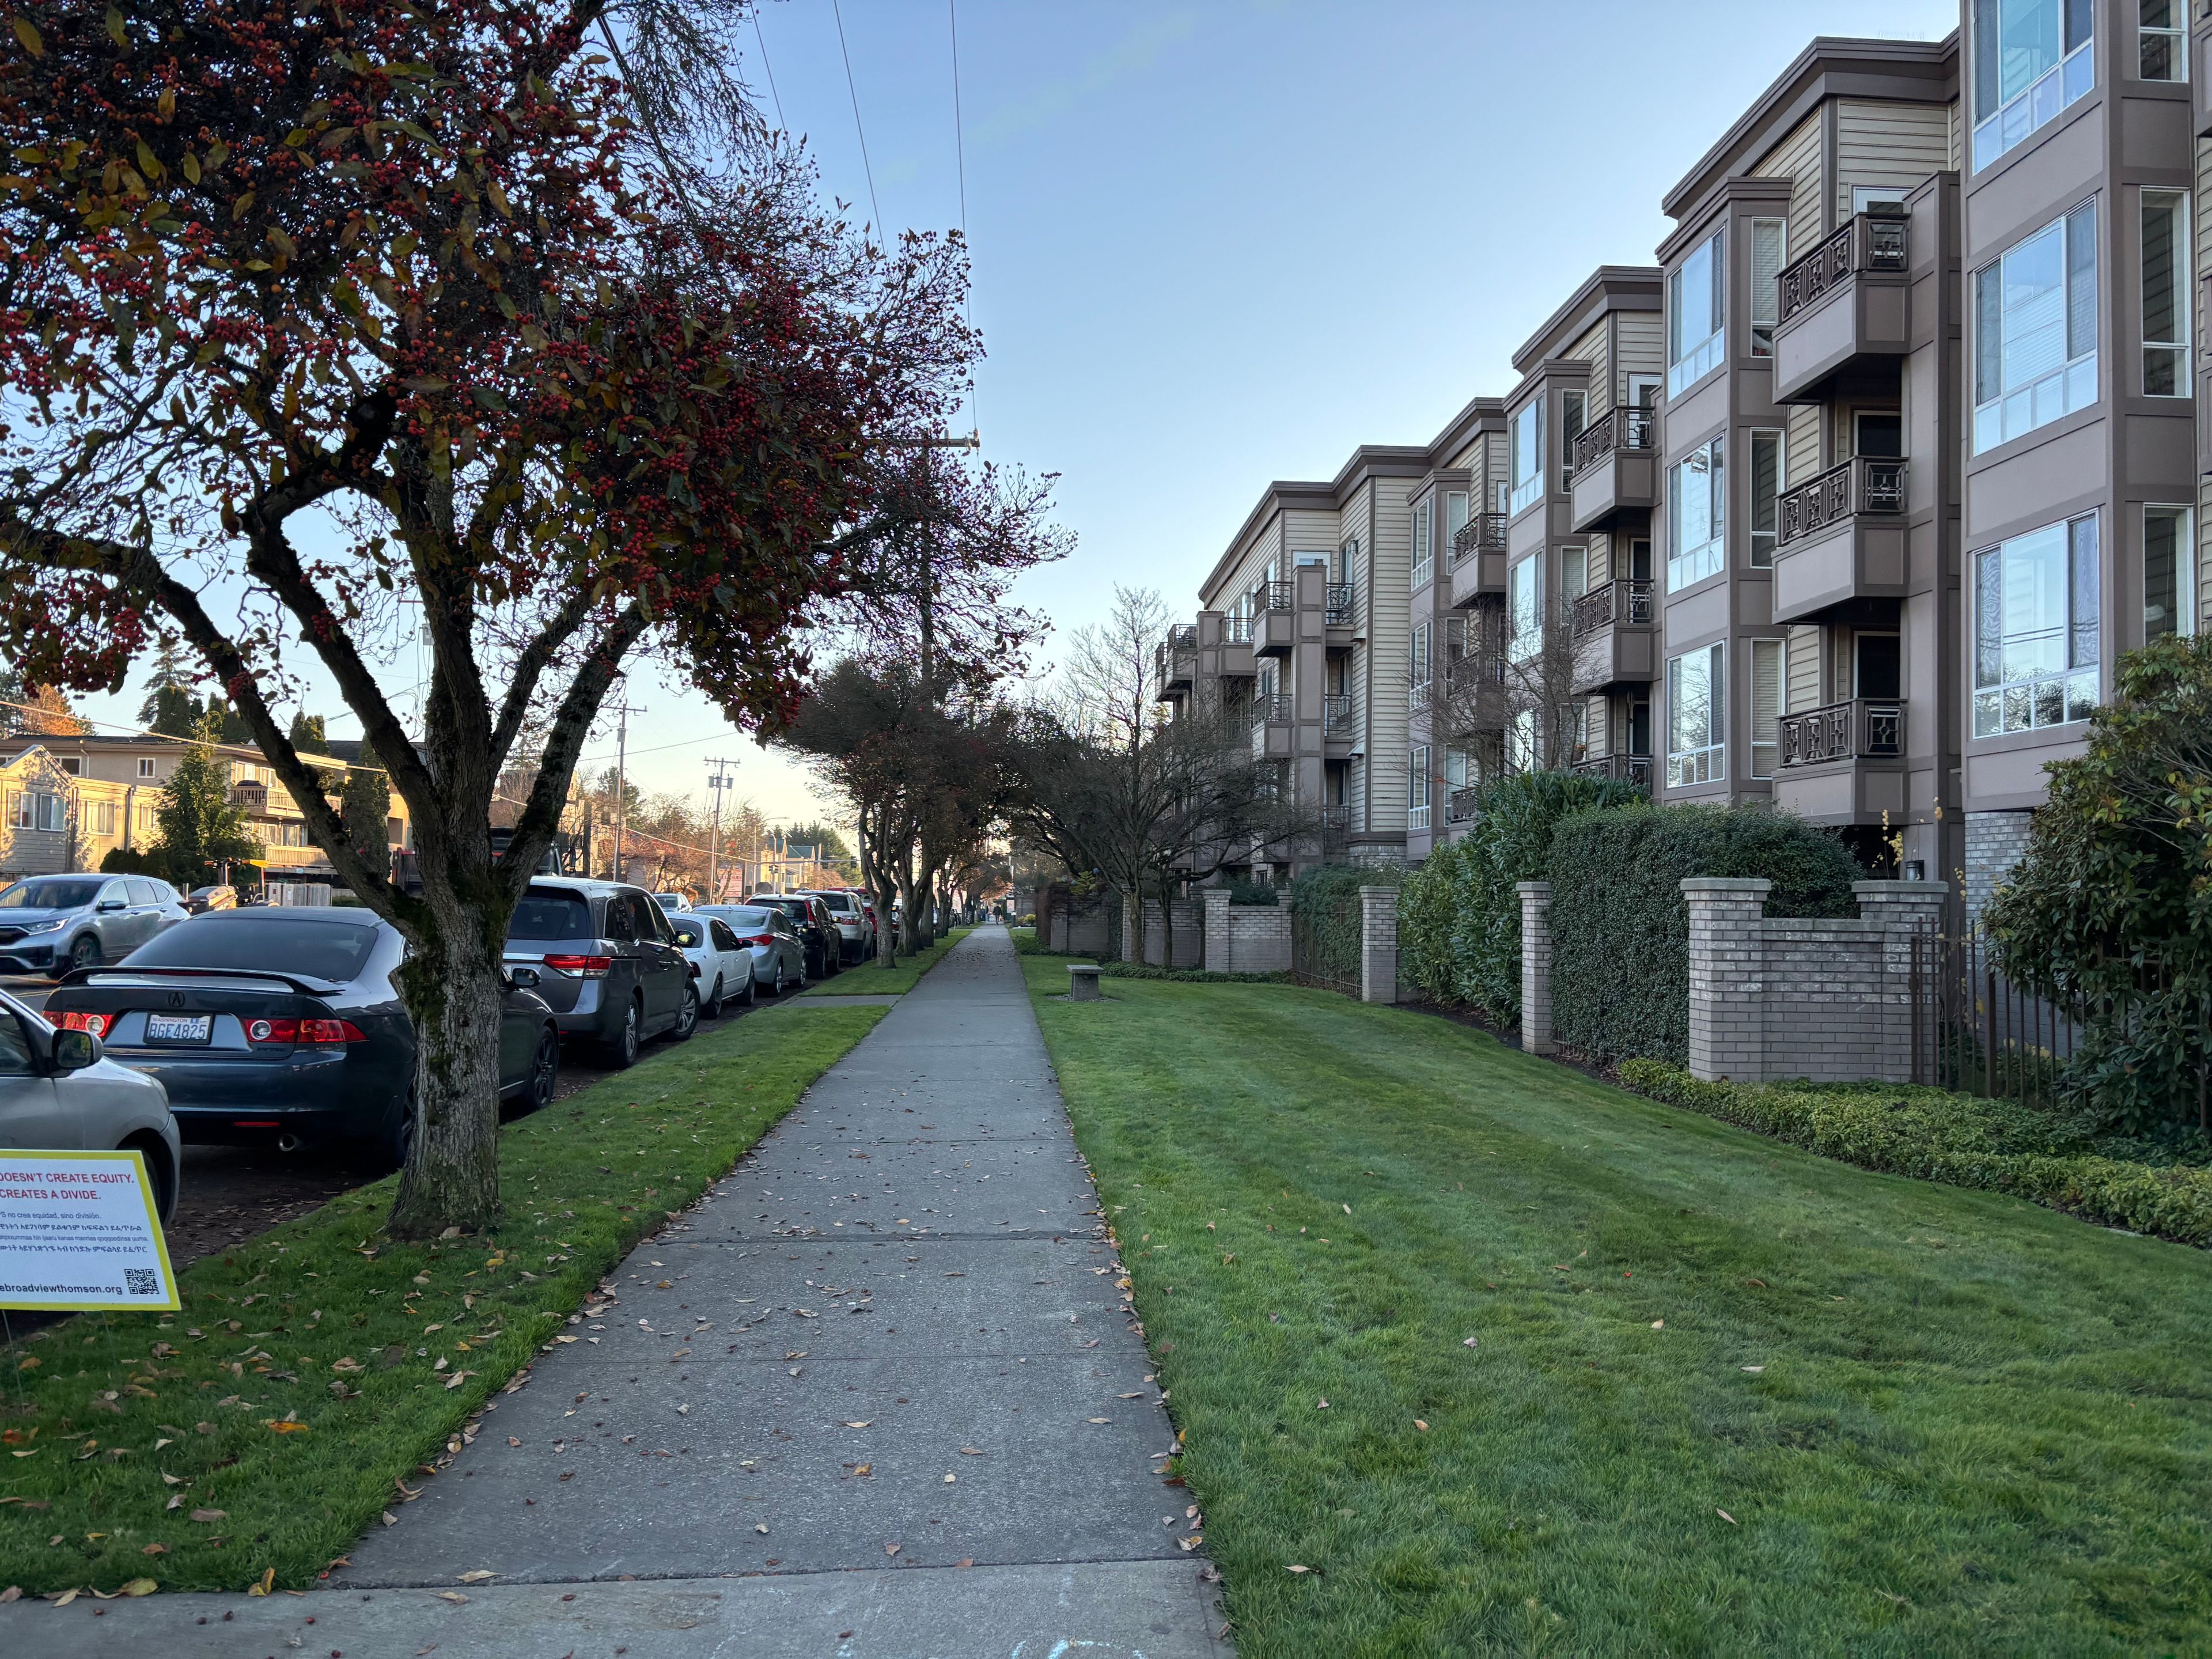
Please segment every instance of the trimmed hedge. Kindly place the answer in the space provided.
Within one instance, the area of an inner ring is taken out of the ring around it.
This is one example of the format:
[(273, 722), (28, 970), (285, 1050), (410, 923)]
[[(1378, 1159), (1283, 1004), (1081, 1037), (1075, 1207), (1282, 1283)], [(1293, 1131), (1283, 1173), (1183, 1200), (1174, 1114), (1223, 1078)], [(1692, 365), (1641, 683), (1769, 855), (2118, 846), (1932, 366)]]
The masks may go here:
[(1553, 882), (1553, 1021), (1558, 1041), (1601, 1059), (1644, 1055), (1680, 1063), (1687, 1057), (1687, 908), (1679, 884), (1686, 877), (1765, 878), (1773, 882), (1766, 914), (1790, 917), (1851, 917), (1857, 914), (1851, 884), (1863, 874), (1839, 840), (1826, 830), (1766, 808), (1640, 807), (1581, 813), (1559, 824), (1551, 841), (1547, 874)]
[(1196, 969), (1169, 969), (1147, 964), (1141, 966), (1121, 962), (1099, 963), (1100, 977), (1194, 983), (1292, 983), (1292, 976), (1285, 973), (1213, 971)]
[(1595, 808), (1626, 807), (1644, 799), (1642, 792), (1626, 781), (1568, 772), (1514, 773), (1480, 787), (1470, 830), (1460, 841), (1436, 849), (1404, 882), (1398, 910), (1401, 976), (1436, 1001), (1471, 1003), (1501, 1020), (1518, 1018), (1521, 970), (1520, 881), (1546, 876), (1555, 826), (1572, 814)]
[(1232, 906), (1261, 908), (1273, 907), (1281, 902), (1283, 896), (1280, 888), (1271, 883), (1246, 880), (1237, 880), (1228, 884), (1229, 902)]
[(1863, 1167), (1954, 1186), (2007, 1193), (2099, 1223), (2201, 1247), (2212, 1246), (2212, 1169), (2153, 1166), (2094, 1155), (2056, 1121), (2025, 1108), (1924, 1088), (1869, 1085), (1832, 1088), (1701, 1083), (1674, 1066), (1648, 1060), (1630, 1060), (1620, 1067), (1623, 1085), (1648, 1097)]

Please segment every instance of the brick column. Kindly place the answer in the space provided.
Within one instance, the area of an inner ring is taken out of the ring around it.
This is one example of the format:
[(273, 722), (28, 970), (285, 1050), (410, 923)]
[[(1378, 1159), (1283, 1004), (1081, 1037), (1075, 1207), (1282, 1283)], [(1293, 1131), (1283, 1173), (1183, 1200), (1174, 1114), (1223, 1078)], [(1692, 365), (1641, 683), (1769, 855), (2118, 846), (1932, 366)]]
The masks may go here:
[(1140, 964), (1143, 958), (1143, 920), (1144, 901), (1139, 896), (1125, 896), (1121, 906), (1121, 960), (1134, 964)]
[[(1914, 1025), (1921, 1012), (1914, 997), (1915, 939), (1934, 939), (1951, 890), (1948, 882), (1940, 881), (1861, 881), (1853, 884), (1863, 919), (1882, 928), (1881, 1010), (1881, 1018), (1872, 1076), (1886, 1082), (1914, 1082)], [(1923, 946), (1918, 963), (1923, 974), (1935, 971), (1933, 950)]]
[(1200, 965), (1208, 971), (1226, 972), (1234, 970), (1230, 925), (1228, 889), (1220, 885), (1200, 890), (1204, 906), (1203, 941)]
[(1772, 883), (1764, 878), (1686, 878), (1680, 884), (1688, 907), (1688, 1060), (1691, 1074), (1701, 1080), (1761, 1081), (1765, 1077), (1763, 906)]
[(1358, 890), (1361, 912), (1361, 1000), (1370, 1003), (1395, 1003), (1397, 1000), (1398, 947), (1396, 908), (1398, 892), (1395, 886), (1363, 886)]
[(1517, 883), (1522, 908), (1521, 1027), (1522, 1052), (1541, 1055), (1556, 1052), (1553, 1034), (1551, 981), (1552, 945), (1548, 917), (1552, 897), (1552, 883), (1542, 880), (1528, 880)]

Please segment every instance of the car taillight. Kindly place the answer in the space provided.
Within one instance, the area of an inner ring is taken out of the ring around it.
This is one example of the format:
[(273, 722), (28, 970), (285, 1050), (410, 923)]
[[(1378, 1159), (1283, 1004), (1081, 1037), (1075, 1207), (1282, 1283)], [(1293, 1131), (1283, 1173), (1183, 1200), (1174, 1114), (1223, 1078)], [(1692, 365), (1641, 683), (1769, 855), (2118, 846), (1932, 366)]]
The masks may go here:
[(771, 933), (742, 938), (741, 942), (749, 946), (761, 946), (770, 945), (775, 943), (775, 937)]
[(103, 1038), (119, 1016), (93, 1012), (64, 1012), (60, 1017), (60, 1029), (84, 1031), (95, 1038)]
[(544, 965), (556, 972), (586, 979), (605, 978), (611, 968), (613, 958), (606, 956), (561, 954), (543, 957)]
[(338, 1045), (367, 1040), (365, 1035), (349, 1021), (333, 1018), (257, 1018), (245, 1023), (245, 1034), (250, 1045)]

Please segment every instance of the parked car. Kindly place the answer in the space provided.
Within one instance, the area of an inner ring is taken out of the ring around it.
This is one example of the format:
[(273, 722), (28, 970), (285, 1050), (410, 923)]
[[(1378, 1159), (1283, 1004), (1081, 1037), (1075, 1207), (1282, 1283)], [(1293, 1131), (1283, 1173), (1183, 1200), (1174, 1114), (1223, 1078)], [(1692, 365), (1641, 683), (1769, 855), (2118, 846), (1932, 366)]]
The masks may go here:
[(690, 910), (694, 908), (689, 896), (681, 892), (660, 892), (653, 895), (653, 899), (659, 904), (665, 913), (671, 914)]
[(803, 989), (807, 984), (809, 952), (791, 917), (781, 910), (757, 902), (746, 905), (703, 907), (694, 914), (722, 919), (752, 957), (755, 986), (766, 988), (771, 995), (781, 996), (787, 988)]
[[(390, 924), (363, 910), (264, 907), (207, 913), (167, 931), (113, 966), (75, 969), (47, 999), (49, 1018), (100, 1039), (108, 1053), (163, 1085), (184, 1140), (217, 1144), (273, 1142), (287, 1150), (310, 1142), (353, 1141), (387, 1164), (402, 1162), (413, 1133), (416, 1038), (394, 981), (406, 954), (404, 939)], [(534, 991), (537, 971), (513, 969), (503, 998), (498, 1073), (502, 1098), (540, 1107), (551, 1100), (559, 1066), (558, 1032), (552, 1009)]]
[(818, 898), (805, 894), (757, 895), (752, 902), (755, 906), (778, 909), (787, 915), (805, 947), (807, 972), (811, 977), (828, 978), (838, 971), (842, 945), (834, 922)]
[(28, 878), (0, 890), (0, 972), (25, 973), (45, 972), (58, 980), (75, 968), (118, 959), (188, 917), (189, 912), (173, 888), (152, 878), (81, 872)]
[(726, 1000), (732, 1000), (740, 1006), (750, 1006), (757, 998), (750, 952), (722, 917), (686, 911), (669, 919), (672, 929), (688, 961), (694, 982), (700, 989), (702, 1017), (718, 1018)]
[(56, 1151), (137, 1151), (143, 1155), (161, 1218), (166, 1223), (173, 1214), (179, 1187), (180, 1137), (165, 1091), (160, 1081), (106, 1056), (100, 1039), (86, 1029), (57, 1028), (21, 1002), (0, 992), (0, 1148)]
[(855, 895), (846, 890), (815, 890), (799, 896), (817, 900), (826, 910), (839, 942), (840, 964), (848, 965), (869, 959), (873, 954), (872, 932), (863, 908)]
[(240, 901), (237, 888), (228, 885), (210, 885), (194, 889), (184, 901), (187, 910), (193, 915), (200, 915), (212, 909), (225, 909), (239, 908)]
[(680, 1042), (692, 1036), (699, 1016), (699, 995), (669, 921), (649, 894), (630, 884), (565, 878), (532, 880), (511, 921), (504, 956), (507, 964), (543, 969), (538, 992), (553, 1009), (562, 1036), (597, 1043), (607, 1062), (620, 1068), (634, 1063), (646, 1039), (664, 1033)]

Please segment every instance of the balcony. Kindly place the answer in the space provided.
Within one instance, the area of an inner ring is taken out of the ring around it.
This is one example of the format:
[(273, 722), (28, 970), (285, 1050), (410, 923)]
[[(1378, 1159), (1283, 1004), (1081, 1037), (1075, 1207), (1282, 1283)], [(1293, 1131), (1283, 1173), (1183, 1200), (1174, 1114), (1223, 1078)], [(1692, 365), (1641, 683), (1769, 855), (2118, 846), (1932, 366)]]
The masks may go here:
[(1881, 823), (1885, 817), (1901, 817), (1905, 809), (1905, 705), (1898, 699), (1857, 699), (1780, 717), (1778, 763), (1775, 787), (1777, 806), (1820, 824)]
[(1430, 732), (1437, 741), (1443, 741), (1460, 733), (1504, 731), (1510, 719), (1503, 649), (1493, 644), (1478, 645), (1444, 662), (1441, 676), (1432, 684), (1427, 707)]
[(263, 782), (248, 781), (232, 783), (229, 792), (229, 803), (232, 806), (250, 811), (266, 811), (270, 803), (268, 786)]
[(1322, 805), (1320, 810), (1322, 837), (1325, 849), (1339, 849), (1346, 844), (1354, 826), (1352, 808), (1346, 804), (1333, 803)]
[(1596, 418), (1576, 438), (1572, 448), (1572, 522), (1576, 532), (1611, 531), (1632, 515), (1648, 514), (1658, 499), (1656, 411), (1638, 405), (1618, 406)]
[(1254, 698), (1251, 706), (1251, 745), (1254, 759), (1286, 759), (1292, 754), (1293, 702), (1289, 694), (1261, 694)]
[(1476, 815), (1478, 789), (1474, 787), (1462, 787), (1450, 792), (1446, 799), (1445, 816), (1447, 824), (1456, 824), (1472, 822)]
[(1251, 596), (1253, 650), (1256, 656), (1279, 658), (1289, 656), (1295, 641), (1295, 584), (1289, 580), (1271, 580), (1256, 584)]
[(1600, 692), (1619, 685), (1649, 684), (1656, 677), (1654, 585), (1650, 580), (1615, 580), (1576, 599), (1571, 613), (1573, 665), (1571, 689), (1577, 694)]
[(1504, 592), (1507, 539), (1507, 515), (1498, 513), (1476, 514), (1454, 535), (1449, 564), (1449, 604), (1455, 608), (1467, 608), (1482, 595), (1501, 595)]
[(1324, 626), (1330, 629), (1350, 629), (1354, 626), (1357, 612), (1357, 593), (1354, 585), (1349, 582), (1332, 582), (1326, 585), (1324, 604)]
[(1899, 599), (1907, 592), (1907, 463), (1895, 459), (1860, 457), (1830, 470), (1778, 498), (1778, 544), (1773, 564), (1773, 618), (1778, 622), (1814, 620), (1864, 600)]
[(1572, 769), (1581, 775), (1613, 779), (1626, 782), (1649, 793), (1653, 781), (1653, 758), (1648, 755), (1616, 754), (1585, 759), (1574, 763)]
[(1910, 349), (1906, 225), (1902, 209), (1882, 204), (1853, 218), (1811, 252), (1781, 271), (1773, 357), (1773, 400), (1784, 403), (1821, 402), (1844, 393), (1895, 388), (1900, 360)]
[(1170, 628), (1167, 638), (1156, 647), (1156, 672), (1159, 698), (1164, 699), (1188, 693), (1192, 688), (1197, 658), (1198, 635), (1195, 624), (1175, 624)]
[(1347, 693), (1331, 693), (1323, 696), (1323, 727), (1325, 738), (1348, 741), (1356, 736), (1358, 727), (1352, 695)]

